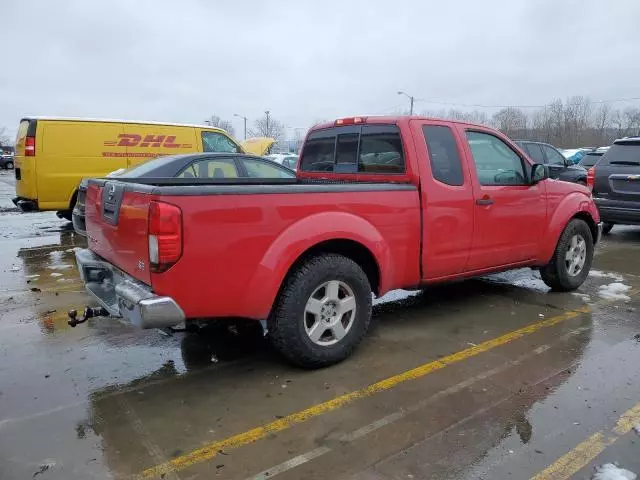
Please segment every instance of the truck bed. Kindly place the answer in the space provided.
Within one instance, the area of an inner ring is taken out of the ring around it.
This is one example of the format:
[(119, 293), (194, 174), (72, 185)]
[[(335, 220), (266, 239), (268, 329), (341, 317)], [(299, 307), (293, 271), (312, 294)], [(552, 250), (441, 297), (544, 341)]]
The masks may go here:
[[(267, 316), (285, 272), (282, 265), (289, 265), (309, 247), (323, 241), (337, 238), (366, 245), (383, 258), (390, 273), (379, 287), (384, 291), (412, 284), (417, 285), (420, 280), (420, 206), (417, 186), (405, 183), (366, 183), (309, 181), (282, 179), (257, 180), (253, 179), (211, 180), (148, 178), (143, 181), (115, 178), (89, 181), (86, 205), (87, 233), (91, 250), (138, 280), (147, 284), (159, 295), (170, 293), (184, 308), (188, 318), (238, 316), (261, 319)], [(148, 223), (149, 204), (153, 201), (178, 206), (182, 213), (182, 258), (166, 272), (154, 273), (149, 270)], [(116, 198), (108, 202), (110, 192)]]

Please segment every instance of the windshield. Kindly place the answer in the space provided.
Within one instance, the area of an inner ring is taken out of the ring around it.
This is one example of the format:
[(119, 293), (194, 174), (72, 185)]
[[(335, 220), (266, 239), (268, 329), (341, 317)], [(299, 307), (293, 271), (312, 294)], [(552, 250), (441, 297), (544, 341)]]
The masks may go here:
[(636, 143), (614, 144), (603, 157), (603, 163), (608, 164), (616, 164), (625, 163), (640, 164), (640, 142)]
[(179, 157), (175, 155), (166, 156), (149, 160), (127, 169), (120, 169), (112, 172), (107, 175), (109, 177), (119, 176), (126, 177), (141, 177), (158, 168), (167, 165)]
[(602, 156), (602, 154), (592, 153), (588, 154), (587, 154), (580, 160), (580, 165), (584, 167), (591, 167), (595, 165)]

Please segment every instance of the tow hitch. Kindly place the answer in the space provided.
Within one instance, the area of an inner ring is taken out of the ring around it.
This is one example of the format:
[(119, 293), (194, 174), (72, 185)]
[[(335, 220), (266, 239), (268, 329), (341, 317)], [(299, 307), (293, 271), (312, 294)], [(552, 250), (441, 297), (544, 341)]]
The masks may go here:
[(86, 322), (88, 319), (102, 316), (107, 317), (110, 315), (108, 311), (101, 307), (91, 307), (87, 306), (84, 310), (83, 315), (78, 319), (78, 313), (75, 309), (69, 310), (68, 314), (69, 318), (68, 323), (71, 327), (75, 327), (79, 324)]

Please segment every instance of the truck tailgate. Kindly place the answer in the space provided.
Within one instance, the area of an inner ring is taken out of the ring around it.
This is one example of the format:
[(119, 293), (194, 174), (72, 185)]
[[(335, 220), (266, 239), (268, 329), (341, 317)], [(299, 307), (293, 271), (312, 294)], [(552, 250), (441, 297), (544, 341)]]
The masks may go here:
[(90, 182), (86, 194), (86, 225), (89, 248), (94, 252), (138, 280), (150, 285), (151, 281), (149, 266), (148, 226), (149, 204), (151, 200), (151, 194), (127, 191), (125, 182), (107, 181), (102, 185), (97, 182)]

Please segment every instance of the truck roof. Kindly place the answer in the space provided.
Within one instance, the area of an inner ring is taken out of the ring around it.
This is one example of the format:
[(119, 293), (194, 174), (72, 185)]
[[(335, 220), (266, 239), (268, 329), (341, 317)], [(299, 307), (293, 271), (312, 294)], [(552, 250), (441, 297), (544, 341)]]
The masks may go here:
[(383, 115), (353, 115), (355, 116), (345, 117), (329, 122), (318, 124), (311, 127), (311, 131), (319, 129), (329, 128), (342, 125), (335, 123), (339, 120), (348, 120), (356, 118), (362, 119), (356, 124), (395, 124), (401, 121), (410, 119), (435, 121), (472, 126), (474, 127), (494, 129), (485, 125), (471, 123), (463, 121), (438, 118), (434, 117), (402, 115), (389, 116)]
[(165, 126), (190, 127), (201, 128), (209, 130), (221, 131), (227, 133), (224, 129), (207, 125), (182, 123), (162, 122), (141, 120), (119, 119), (97, 118), (75, 117), (42, 116), (27, 116), (22, 118), (22, 120), (36, 120), (59, 121), (99, 122), (106, 123), (118, 123), (141, 124)]

